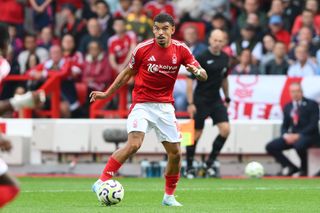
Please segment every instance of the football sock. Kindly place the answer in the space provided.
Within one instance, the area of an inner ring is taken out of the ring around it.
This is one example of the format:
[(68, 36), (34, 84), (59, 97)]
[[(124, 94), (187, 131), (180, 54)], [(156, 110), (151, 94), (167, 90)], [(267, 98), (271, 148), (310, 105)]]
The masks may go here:
[(188, 146), (186, 148), (186, 155), (187, 165), (187, 169), (188, 169), (192, 168), (193, 164), (194, 157), (196, 148), (196, 144), (197, 140), (196, 142), (195, 140), (194, 145)]
[(103, 181), (106, 181), (112, 178), (116, 173), (122, 165), (122, 164), (115, 159), (111, 156), (108, 161), (99, 179)]
[(175, 190), (180, 177), (180, 174), (175, 174), (177, 175), (165, 175), (165, 193), (168, 195), (173, 195)]
[(218, 135), (215, 139), (213, 143), (212, 150), (206, 163), (207, 165), (207, 167), (211, 167), (213, 162), (215, 161), (221, 150), (222, 149), (225, 142), (227, 138), (223, 137), (220, 135)]
[(7, 185), (0, 185), (0, 208), (4, 206), (6, 204), (10, 202), (10, 201), (14, 199), (19, 192), (19, 188), (15, 187), (17, 186)]

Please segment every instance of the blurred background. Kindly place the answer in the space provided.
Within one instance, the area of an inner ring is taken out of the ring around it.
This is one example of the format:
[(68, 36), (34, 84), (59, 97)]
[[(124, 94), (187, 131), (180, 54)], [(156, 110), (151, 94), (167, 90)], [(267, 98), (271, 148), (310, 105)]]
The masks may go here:
[[(185, 42), (196, 57), (208, 47), (208, 36), (212, 29), (222, 29), (225, 33), (225, 43), (224, 50), (230, 57), (229, 81), (231, 102), (228, 110), (231, 123), (231, 133), (219, 159), (221, 163), (221, 175), (226, 176), (237, 176), (243, 174), (244, 165), (253, 160), (259, 161), (264, 165), (267, 175), (275, 175), (280, 166), (265, 151), (266, 144), (274, 138), (280, 136), (280, 128), (283, 116), (282, 107), (291, 100), (287, 88), (293, 80), (301, 82), (305, 96), (320, 103), (320, 25), (319, 2), (314, 0), (128, 0), (0, 0), (0, 22), (8, 24), (10, 36), (10, 47), (6, 57), (11, 65), (11, 72), (6, 76), (1, 74), (1, 84), (0, 99), (2, 100), (31, 91), (42, 89), (46, 92), (47, 101), (40, 109), (34, 110), (25, 109), (4, 115), (0, 122), (0, 129), (13, 143), (13, 150), (9, 153), (0, 153), (1, 157), (11, 166), (11, 171), (16, 174), (77, 174), (98, 175), (111, 153), (125, 142), (126, 137), (111, 139), (106, 130), (126, 131), (126, 118), (131, 101), (132, 82), (125, 86), (113, 98), (89, 104), (88, 94), (94, 90), (105, 90), (117, 75), (127, 64), (133, 49), (139, 42), (153, 37), (152, 30), (152, 18), (160, 12), (167, 12), (175, 18), (176, 30), (174, 38)], [(156, 133), (152, 132), (146, 136), (142, 149), (119, 171), (121, 175), (132, 176), (161, 177), (166, 164), (165, 152), (161, 144), (157, 142)], [(186, 70), (182, 67), (174, 90), (176, 113), (182, 123), (188, 122), (186, 91)], [(195, 165), (200, 167), (202, 161), (211, 150), (211, 141), (217, 134), (217, 130), (208, 118), (198, 146)], [(320, 168), (320, 148), (312, 148), (308, 150), (309, 166), (309, 175), (314, 175)], [(285, 153), (294, 162), (299, 164), (299, 159), (294, 151), (289, 151)]]

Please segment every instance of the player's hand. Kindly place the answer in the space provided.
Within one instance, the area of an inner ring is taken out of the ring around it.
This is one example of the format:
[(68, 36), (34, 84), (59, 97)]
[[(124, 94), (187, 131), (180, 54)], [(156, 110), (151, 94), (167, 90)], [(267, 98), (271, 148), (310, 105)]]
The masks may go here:
[(195, 73), (198, 71), (198, 68), (195, 66), (191, 64), (187, 64), (186, 68), (187, 70), (188, 71), (194, 74)]
[(187, 110), (191, 119), (193, 119), (194, 115), (195, 114), (197, 110), (196, 111), (196, 106), (193, 104), (189, 104), (187, 108)]
[(99, 99), (103, 99), (107, 97), (107, 94), (105, 92), (97, 91), (92, 91), (89, 96), (90, 98), (90, 103), (95, 101)]
[(1, 151), (10, 151), (12, 148), (11, 142), (6, 139), (1, 139), (0, 142), (0, 147)]

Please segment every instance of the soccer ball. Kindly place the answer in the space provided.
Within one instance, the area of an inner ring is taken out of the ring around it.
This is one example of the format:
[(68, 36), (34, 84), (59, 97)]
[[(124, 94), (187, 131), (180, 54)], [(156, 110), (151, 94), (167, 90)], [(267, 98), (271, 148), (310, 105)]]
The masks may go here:
[(122, 185), (117, 181), (115, 180), (108, 180), (102, 184), (98, 190), (98, 196), (101, 203), (108, 206), (117, 204), (123, 199), (124, 195), (124, 189)]
[(245, 174), (247, 177), (254, 178), (259, 178), (263, 177), (264, 173), (264, 169), (262, 165), (258, 162), (253, 162), (255, 161), (248, 163), (246, 167), (245, 168)]

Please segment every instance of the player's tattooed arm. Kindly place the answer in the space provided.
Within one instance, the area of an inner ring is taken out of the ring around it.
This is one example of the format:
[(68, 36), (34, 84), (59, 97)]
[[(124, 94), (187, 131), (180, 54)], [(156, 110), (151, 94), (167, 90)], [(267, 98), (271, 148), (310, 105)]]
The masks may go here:
[(127, 83), (130, 79), (130, 78), (134, 76), (136, 72), (128, 66), (126, 69), (125, 69), (120, 73), (119, 74), (111, 85), (105, 92), (95, 91), (91, 92), (89, 98), (90, 96), (90, 102), (93, 102), (98, 99), (103, 99), (107, 98), (112, 95), (120, 88)]
[(188, 71), (195, 75), (195, 78), (196, 76), (197, 80), (202, 81), (206, 81), (208, 77), (206, 72), (201, 66), (197, 67), (191, 64), (188, 64), (186, 67)]

